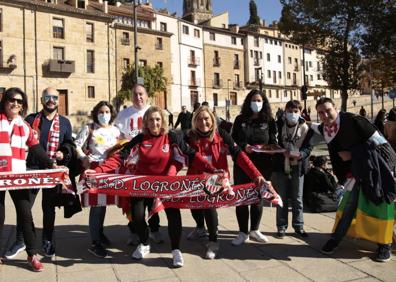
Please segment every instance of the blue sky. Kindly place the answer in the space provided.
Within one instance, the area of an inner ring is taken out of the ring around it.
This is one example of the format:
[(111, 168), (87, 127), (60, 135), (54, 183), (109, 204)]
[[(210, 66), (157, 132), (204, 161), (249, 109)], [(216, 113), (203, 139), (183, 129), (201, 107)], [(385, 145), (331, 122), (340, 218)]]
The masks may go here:
[[(230, 23), (235, 23), (241, 25), (245, 25), (249, 18), (249, 0), (212, 0), (213, 12), (215, 15), (227, 11), (229, 12)], [(258, 15), (268, 23), (270, 23), (274, 20), (279, 20), (281, 12), (282, 7), (279, 0), (256, 0)], [(152, 0), (153, 6), (156, 8), (167, 8), (169, 12), (176, 12), (180, 17), (182, 13), (182, 6), (183, 0)]]

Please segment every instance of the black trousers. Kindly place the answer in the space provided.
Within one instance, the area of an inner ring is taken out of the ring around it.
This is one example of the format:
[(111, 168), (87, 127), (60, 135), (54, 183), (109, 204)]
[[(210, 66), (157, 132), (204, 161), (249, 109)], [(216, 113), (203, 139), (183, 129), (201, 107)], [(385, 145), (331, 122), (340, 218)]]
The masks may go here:
[[(149, 233), (148, 225), (145, 220), (145, 208), (151, 201), (151, 206), (154, 199), (150, 198), (131, 198), (132, 213), (132, 217), (134, 224), (136, 233), (138, 234), (140, 241), (143, 245), (148, 245)], [(173, 208), (166, 208), (165, 211), (167, 216), (168, 222), (168, 233), (170, 238), (171, 244), (171, 250), (179, 249), (180, 241), (181, 240), (182, 226), (180, 210)]]
[[(148, 224), (151, 232), (158, 232), (160, 227), (160, 219), (158, 213), (156, 213), (148, 220)], [(131, 233), (136, 233), (136, 230), (134, 221), (130, 221), (128, 224), (128, 228), (129, 227)], [(153, 205), (153, 201), (145, 201), (144, 203), (145, 205), (145, 209), (146, 207), (149, 212), (151, 210)]]
[(1, 238), (3, 230), (5, 218), (5, 196), (6, 192), (4, 191), (0, 191), (0, 238)]
[(31, 195), (30, 190), (16, 190), (14, 191), (10, 191), (10, 194), (15, 206), (17, 215), (17, 226), (21, 227), (24, 240), (26, 247), (27, 254), (30, 256), (37, 254), (37, 248), (36, 233), (31, 210), (32, 205), (31, 204)]
[(216, 209), (214, 208), (210, 208), (212, 209), (193, 209), (192, 208), (191, 213), (197, 225), (197, 228), (204, 228), (204, 221), (206, 221), (206, 223), (209, 233), (209, 241), (217, 242), (218, 228), (218, 214)]

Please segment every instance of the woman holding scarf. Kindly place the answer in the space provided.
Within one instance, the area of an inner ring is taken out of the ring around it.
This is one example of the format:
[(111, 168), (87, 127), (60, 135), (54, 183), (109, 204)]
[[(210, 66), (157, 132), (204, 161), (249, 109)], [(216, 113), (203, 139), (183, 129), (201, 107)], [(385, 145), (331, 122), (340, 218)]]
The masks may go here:
[[(22, 172), (26, 171), (26, 150), (28, 149), (40, 162), (42, 168), (55, 168), (56, 164), (48, 157), (46, 153), (39, 144), (38, 140), (34, 137), (33, 130), (23, 119), (28, 109), (27, 95), (20, 88), (8, 88), (2, 97), (0, 105), (0, 172)], [(28, 256), (27, 261), (35, 272), (43, 271), (43, 267), (37, 255), (36, 234), (31, 211), (31, 206), (29, 189), (19, 190), (9, 191), (16, 209), (18, 225), (22, 227), (24, 239)], [(5, 195), (5, 191), (0, 191), (0, 235), (2, 232), (5, 216), (5, 209), (4, 205)]]
[[(87, 170), (86, 173), (99, 172), (111, 172), (124, 165), (136, 175), (176, 175), (177, 169), (173, 162), (172, 149), (176, 145), (189, 159), (189, 163), (195, 164), (201, 168), (201, 172), (206, 172), (213, 173), (216, 169), (200, 155), (186, 145), (180, 136), (173, 132), (168, 132), (167, 125), (163, 111), (158, 107), (153, 106), (146, 111), (143, 118), (143, 132), (126, 144), (119, 154), (112, 156), (94, 170)], [(149, 236), (148, 228), (145, 218), (145, 207), (147, 203), (154, 200), (153, 198), (132, 198), (131, 202), (132, 210), (132, 217), (135, 222), (137, 233), (141, 242), (131, 256), (138, 260), (142, 259), (150, 253)], [(168, 220), (168, 230), (171, 243), (173, 262), (173, 267), (183, 267), (184, 261), (179, 247), (182, 231), (182, 226), (180, 210), (175, 208), (166, 208), (165, 210)]]
[[(229, 134), (225, 131), (217, 128), (216, 119), (214, 115), (207, 106), (202, 106), (195, 111), (192, 120), (192, 130), (188, 133), (187, 140), (188, 144), (195, 150), (201, 154), (205, 159), (218, 169), (224, 170), (225, 174), (229, 176), (227, 159), (227, 155), (231, 154), (235, 164), (239, 166), (259, 187), (263, 185), (265, 180), (261, 174), (256, 168), (245, 153), (237, 145)], [(209, 209), (197, 209), (191, 210), (192, 215), (197, 225), (196, 229), (194, 230), (195, 234), (206, 234), (204, 227), (204, 219), (208, 227), (209, 235), (209, 242), (207, 246), (206, 259), (214, 259), (218, 253), (219, 245), (217, 242), (218, 222), (218, 216), (215, 208)], [(186, 174), (197, 174), (201, 173), (202, 169), (191, 164)], [(190, 239), (198, 237), (190, 235)]]
[[(92, 123), (84, 127), (78, 135), (75, 142), (78, 156), (82, 163), (83, 169), (94, 169), (98, 166), (103, 163), (108, 156), (109, 151), (116, 145), (120, 136), (120, 130), (112, 124), (115, 118), (115, 112), (113, 106), (106, 101), (100, 101), (93, 109), (91, 113)], [(111, 241), (103, 234), (103, 228), (106, 211), (106, 199), (111, 196), (101, 194), (97, 195), (91, 195), (85, 192), (81, 198), (85, 206), (90, 206), (89, 223), (89, 227), (92, 243), (88, 251), (98, 257), (107, 257), (107, 252), (103, 245), (109, 245)], [(113, 201), (115, 197), (113, 196)]]
[[(232, 137), (240, 148), (246, 152), (249, 158), (266, 179), (270, 179), (271, 173), (271, 159), (270, 155), (256, 152), (253, 151), (255, 145), (266, 146), (270, 149), (277, 145), (276, 134), (276, 126), (275, 121), (272, 116), (270, 106), (267, 98), (260, 90), (252, 90), (247, 95), (242, 106), (241, 114), (236, 117), (232, 130)], [(250, 206), (250, 213), (248, 206), (240, 206), (236, 207), (236, 214), (240, 231), (237, 237), (231, 243), (236, 246), (241, 245), (249, 239), (264, 243), (268, 242), (268, 238), (259, 231), (259, 227), (262, 215), (263, 207), (263, 202), (261, 201), (258, 203)], [(234, 163), (234, 185), (240, 184), (249, 183), (250, 179), (240, 166)], [(249, 233), (249, 214), (251, 223)]]

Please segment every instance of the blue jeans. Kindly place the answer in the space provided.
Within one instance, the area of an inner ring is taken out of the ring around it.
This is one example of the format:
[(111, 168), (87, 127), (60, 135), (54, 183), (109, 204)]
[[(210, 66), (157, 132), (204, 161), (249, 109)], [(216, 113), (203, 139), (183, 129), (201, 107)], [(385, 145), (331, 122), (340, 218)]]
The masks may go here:
[(286, 230), (288, 226), (288, 216), (289, 200), (291, 200), (292, 212), (292, 226), (295, 230), (299, 230), (303, 229), (304, 222), (303, 217), (303, 184), (304, 176), (300, 177), (299, 172), (299, 166), (291, 166), (290, 175), (286, 174), (283, 172), (273, 172), (272, 177), (272, 182), (279, 195), (281, 196), (283, 203), (283, 207), (277, 206), (277, 212), (276, 216), (277, 226), (278, 230)]
[(360, 189), (359, 185), (355, 185), (350, 193), (348, 201), (345, 204), (344, 208), (343, 213), (334, 231), (331, 236), (331, 240), (332, 238), (338, 245), (340, 242), (346, 234), (348, 230), (355, 215), (357, 208)]
[(90, 208), (89, 221), (89, 228), (92, 242), (95, 243), (100, 243), (101, 239), (101, 235), (103, 232), (103, 228), (106, 211), (106, 206), (93, 206)]

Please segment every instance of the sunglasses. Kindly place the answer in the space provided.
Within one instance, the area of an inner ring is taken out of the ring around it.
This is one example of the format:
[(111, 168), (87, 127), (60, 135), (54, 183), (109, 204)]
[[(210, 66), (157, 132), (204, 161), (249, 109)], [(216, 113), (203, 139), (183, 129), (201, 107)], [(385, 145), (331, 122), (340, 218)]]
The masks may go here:
[(45, 95), (44, 97), (43, 95), (44, 102), (47, 103), (52, 99), (53, 102), (57, 102), (59, 98), (58, 96), (50, 95)]
[(10, 103), (18, 103), (19, 105), (23, 105), (24, 102), (23, 99), (11, 98), (8, 100)]

